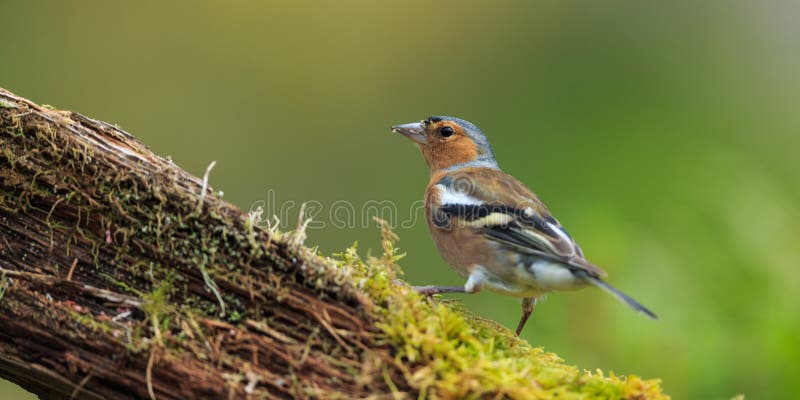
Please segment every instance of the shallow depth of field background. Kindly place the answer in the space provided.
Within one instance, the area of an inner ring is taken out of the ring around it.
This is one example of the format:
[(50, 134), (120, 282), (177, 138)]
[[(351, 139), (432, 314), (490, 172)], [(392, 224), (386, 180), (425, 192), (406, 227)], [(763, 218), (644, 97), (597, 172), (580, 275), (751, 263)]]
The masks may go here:
[[(461, 1), (345, 2), (169, 2), (3, 2), (0, 6), (0, 86), (33, 100), (115, 123), (196, 176), (216, 159), (210, 184), (243, 209), (265, 203), (268, 212), (285, 212), (293, 226), (300, 203), (313, 201), (322, 206), (308, 240), (328, 255), (358, 241), (360, 250), (378, 249), (378, 232), (360, 212), (369, 201), (396, 203), (395, 225), (405, 222), (427, 183), (427, 169), (412, 143), (389, 132), (389, 125), (418, 120), (432, 114), (458, 115), (479, 125), (490, 138), (501, 166), (534, 189), (581, 244), (589, 259), (608, 269), (610, 281), (661, 315), (661, 321), (647, 320), (596, 289), (551, 295), (536, 309), (523, 337), (585, 369), (662, 378), (665, 391), (676, 398), (725, 399), (741, 392), (754, 399), (788, 398), (800, 391), (800, 224), (800, 39), (797, 2), (715, 1), (663, 2), (465, 2)], [(422, 219), (396, 229), (407, 257), (400, 263), (412, 284), (461, 284), (461, 280), (439, 259)], [(513, 329), (519, 316), (519, 301), (490, 293), (458, 297), (474, 312)], [(355, 227), (331, 227), (330, 209), (343, 210), (345, 202), (354, 206)], [(10, 383), (0, 382), (0, 398), (32, 398)]]

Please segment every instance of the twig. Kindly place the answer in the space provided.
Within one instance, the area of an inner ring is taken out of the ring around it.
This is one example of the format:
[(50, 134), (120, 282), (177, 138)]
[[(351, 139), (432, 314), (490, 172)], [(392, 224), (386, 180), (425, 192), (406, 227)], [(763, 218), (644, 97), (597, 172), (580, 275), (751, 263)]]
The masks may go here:
[(196, 213), (199, 214), (202, 212), (202, 206), (203, 206), (207, 191), (210, 172), (214, 167), (217, 161), (212, 161), (208, 166), (204, 174), (203, 178), (201, 191)]
[[(226, 306), (219, 289), (217, 285), (207, 272), (204, 265), (199, 265), (199, 266), (204, 282), (218, 300), (221, 309), (220, 316), (224, 317), (226, 313)], [(209, 177), (211, 171), (216, 164), (216, 161), (212, 161), (207, 167), (203, 177), (201, 191), (197, 207), (195, 211), (198, 215), (202, 213), (202, 209), (205, 199), (207, 193)]]
[(78, 263), (78, 258), (75, 258), (71, 265), (71, 266), (66, 277), (66, 281), (71, 281), (72, 279), (73, 273)]
[(83, 378), (75, 388), (69, 398), (70, 399), (74, 399), (93, 376), (93, 372), (90, 372), (87, 376)]
[(13, 277), (40, 284), (50, 287), (62, 287), (79, 291), (89, 294), (97, 298), (111, 302), (121, 304), (140, 309), (142, 308), (142, 301), (137, 298), (107, 290), (53, 276), (20, 271), (9, 270), (0, 268), (0, 273)]
[(224, 317), (226, 313), (226, 306), (219, 289), (217, 285), (207, 272), (204, 266), (201, 264), (199, 267), (206, 286), (210, 289), (217, 299), (221, 308), (220, 316)]
[(4, 242), (6, 246), (6, 247), (12, 255), (15, 255), (13, 247), (11, 245), (5, 235), (1, 236), (0, 237)]
[(6, 274), (4, 270), (0, 276), (0, 301), (3, 298), (8, 286), (7, 287)]
[(154, 345), (152, 347), (146, 370), (146, 381), (149, 397), (150, 395), (151, 400), (157, 400), (153, 389), (152, 380), (152, 369), (154, 364), (155, 352), (158, 347)]

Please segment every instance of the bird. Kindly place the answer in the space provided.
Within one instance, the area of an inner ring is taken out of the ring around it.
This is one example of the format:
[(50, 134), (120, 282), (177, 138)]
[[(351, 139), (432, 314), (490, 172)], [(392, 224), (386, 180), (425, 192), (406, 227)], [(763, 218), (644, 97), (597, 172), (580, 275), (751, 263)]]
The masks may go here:
[(516, 331), (518, 337), (535, 308), (537, 299), (553, 291), (567, 291), (593, 286), (603, 289), (635, 310), (654, 319), (658, 318), (652, 311), (605, 281), (606, 271), (586, 260), (579, 245), (553, 216), (545, 204), (525, 185), (500, 169), (487, 138), (477, 126), (463, 119), (447, 116), (432, 116), (418, 122), (393, 126), (391, 130), (408, 138), (418, 146), (430, 170), (430, 179), (424, 194), (425, 219), (436, 247), (442, 257), (465, 281), (464, 286), (413, 286), (417, 292), (430, 298), (435, 294), (450, 293), (476, 293), (484, 289), (522, 299), (522, 312)]

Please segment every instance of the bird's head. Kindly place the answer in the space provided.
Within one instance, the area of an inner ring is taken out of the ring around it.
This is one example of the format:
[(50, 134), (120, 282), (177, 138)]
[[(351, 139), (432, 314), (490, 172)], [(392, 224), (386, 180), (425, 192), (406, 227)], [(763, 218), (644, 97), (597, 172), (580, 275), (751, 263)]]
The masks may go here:
[(485, 136), (478, 127), (467, 121), (458, 118), (446, 116), (433, 116), (419, 122), (393, 126), (392, 131), (402, 134), (418, 144), (429, 167), (432, 172), (462, 165), (469, 166), (479, 166), (497, 168), (497, 164), (495, 160), (489, 143)]

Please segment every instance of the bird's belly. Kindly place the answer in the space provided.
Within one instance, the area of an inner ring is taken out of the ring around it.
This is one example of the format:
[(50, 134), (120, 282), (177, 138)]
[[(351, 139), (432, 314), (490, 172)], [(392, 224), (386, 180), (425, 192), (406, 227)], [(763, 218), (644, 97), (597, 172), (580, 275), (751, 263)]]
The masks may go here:
[(581, 279), (574, 276), (570, 270), (561, 264), (546, 260), (539, 259), (531, 261), (525, 262), (521, 261), (510, 265), (504, 265), (487, 268), (486, 266), (479, 265), (474, 267), (470, 278), (473, 282), (481, 284), (484, 288), (500, 293), (517, 297), (538, 297), (552, 291), (560, 291), (575, 290), (585, 286), (585, 282)]
[(557, 290), (561, 291), (578, 289), (586, 284), (584, 280), (575, 276), (570, 269), (562, 264), (548, 260), (537, 260), (529, 264), (526, 269), (532, 273), (536, 282), (539, 286), (553, 290)]
[(450, 231), (441, 231), (428, 221), (437, 248), (445, 260), (454, 270), (467, 279), (468, 290), (482, 288), (515, 297), (537, 297), (555, 290), (575, 290), (586, 284), (580, 279), (575, 277), (564, 265), (549, 260), (512, 252), (501, 246), (488, 242), (480, 235), (469, 229), (454, 229)]

